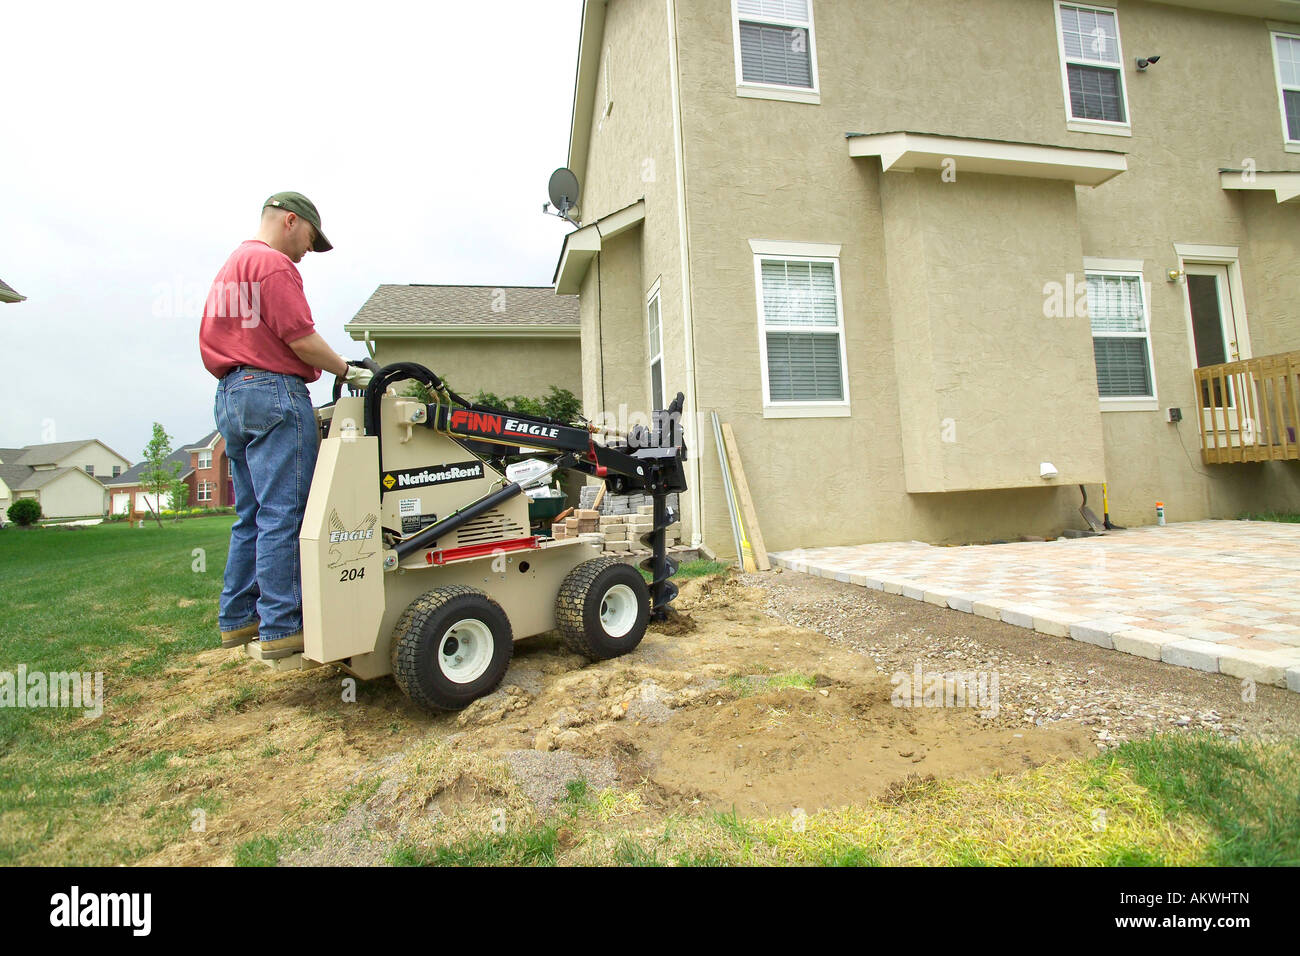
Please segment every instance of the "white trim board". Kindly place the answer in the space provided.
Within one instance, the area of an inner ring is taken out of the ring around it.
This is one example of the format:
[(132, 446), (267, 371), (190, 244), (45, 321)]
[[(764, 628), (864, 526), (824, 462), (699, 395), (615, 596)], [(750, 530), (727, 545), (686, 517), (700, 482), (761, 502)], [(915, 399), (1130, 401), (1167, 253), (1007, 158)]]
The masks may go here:
[(1248, 181), (1243, 170), (1220, 170), (1220, 186), (1225, 190), (1258, 191), (1274, 191), (1277, 203), (1281, 204), (1300, 197), (1300, 172), (1278, 171), (1256, 171)]
[(1119, 152), (974, 139), (906, 132), (891, 132), (876, 134), (855, 134), (848, 137), (849, 156), (853, 158), (879, 157), (883, 171), (911, 172), (917, 169), (942, 170), (948, 161), (956, 161), (956, 173), (980, 173), (1066, 181), (1089, 187), (1098, 186), (1128, 170), (1126, 156)]
[(795, 241), (750, 239), (749, 243), (752, 253), (759, 255), (811, 257), (816, 258), (839, 258), (842, 244)]

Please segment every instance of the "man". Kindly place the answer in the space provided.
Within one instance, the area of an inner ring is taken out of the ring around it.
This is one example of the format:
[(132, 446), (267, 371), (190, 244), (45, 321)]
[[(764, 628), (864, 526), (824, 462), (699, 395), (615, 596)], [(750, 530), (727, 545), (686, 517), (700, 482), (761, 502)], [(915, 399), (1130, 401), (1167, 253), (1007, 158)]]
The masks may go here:
[(365, 387), (372, 372), (349, 364), (316, 332), (297, 265), (308, 251), (325, 252), (333, 248), (323, 232), (317, 207), (299, 192), (281, 192), (266, 200), (255, 237), (240, 244), (217, 275), (206, 303), (199, 338), (204, 367), (218, 379), (214, 413), (229, 458), (237, 518), (232, 530), (218, 617), (222, 647), (231, 648), (259, 639), (263, 658), (283, 658), (304, 649), (298, 537), (317, 454), (316, 420), (306, 384), (319, 378), (322, 370), (345, 377), (351, 386)]

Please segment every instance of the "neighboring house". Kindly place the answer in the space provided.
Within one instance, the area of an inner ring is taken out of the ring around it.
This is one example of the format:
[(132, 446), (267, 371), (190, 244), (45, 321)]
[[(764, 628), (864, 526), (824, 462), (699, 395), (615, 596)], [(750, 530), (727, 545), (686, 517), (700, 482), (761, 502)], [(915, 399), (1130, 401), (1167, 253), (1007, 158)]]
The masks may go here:
[(185, 449), (190, 455), (189, 467), (193, 472), (190, 500), (190, 507), (233, 507), (235, 499), (229, 461), (225, 454), (225, 440), (216, 429), (201, 440)]
[[(164, 459), (164, 468), (169, 470), (174, 463), (180, 465), (180, 475), (188, 486), (187, 500), (180, 506), (209, 508), (232, 507), (235, 499), (224, 442), (219, 432), (214, 430), (195, 443), (179, 448)], [(107, 483), (110, 514), (128, 514), (133, 518), (145, 516), (163, 509), (172, 509), (171, 495), (163, 493), (160, 510), (157, 494), (144, 486), (143, 477), (148, 463), (142, 462)]]
[(543, 397), (552, 385), (580, 394), (582, 385), (577, 297), (555, 295), (552, 287), (413, 285), (380, 285), (345, 328), (353, 339), (373, 345), (376, 360), (382, 365), (402, 361), (421, 363), (448, 381), (453, 389), (470, 400), (480, 390), (504, 396)]
[(1158, 499), (1175, 521), (1300, 508), (1296, 385), (1300, 371), (1300, 6), (1288, 0), (1184, 0), (1072, 3), (1055, 0), (914, 0), (906, 5), (862, 0), (586, 0), (567, 161), (582, 183), (579, 229), (566, 236), (555, 276), (557, 293), (580, 295), (585, 409), (588, 415), (686, 393), (690, 483), (685, 520), (719, 552), (734, 550), (709, 411), (732, 423), (769, 549), (888, 540), (973, 541), (1080, 528), (1080, 483), (1100, 511), (1100, 482), (1108, 482), (1112, 516), (1122, 524), (1152, 523)]
[(13, 303), (25, 301), (26, 297), (18, 293), (11, 287), (2, 280), (0, 280), (0, 303)]
[(130, 466), (129, 461), (98, 440), (81, 440), (28, 446), (21, 448), (0, 448), (0, 513), (6, 512), (14, 500), (27, 497), (37, 500), (46, 518), (69, 518), (101, 515), (105, 513), (104, 480), (120, 474)]
[[(143, 484), (144, 473), (148, 468), (148, 462), (140, 462), (114, 479), (105, 482), (108, 493), (108, 506), (110, 514), (127, 514), (131, 519), (150, 515), (172, 507), (171, 495), (165, 490), (160, 499), (157, 493)], [(168, 470), (174, 465), (180, 465), (180, 476), (187, 482), (189, 500), (194, 498), (195, 484), (191, 453), (187, 447), (173, 452), (163, 460), (163, 467)]]

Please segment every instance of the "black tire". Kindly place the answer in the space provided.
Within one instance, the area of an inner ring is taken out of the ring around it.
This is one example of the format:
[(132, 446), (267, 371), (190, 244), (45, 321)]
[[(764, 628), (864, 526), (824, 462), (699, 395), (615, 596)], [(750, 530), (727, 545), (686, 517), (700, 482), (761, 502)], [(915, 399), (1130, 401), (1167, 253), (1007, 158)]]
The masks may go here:
[[(445, 586), (428, 591), (410, 603), (395, 626), (390, 652), (393, 676), (399, 687), (421, 708), (436, 711), (453, 711), (462, 709), (476, 699), (490, 693), (498, 687), (507, 671), (513, 650), (512, 627), (503, 609), (480, 590), (462, 586)], [(490, 636), (491, 655), (483, 672), (464, 682), (456, 681), (446, 672), (439, 651), (462, 646), (467, 636), (469, 641)], [(464, 622), (473, 622), (464, 627), (459, 640), (448, 632)], [(489, 635), (468, 633), (473, 630), (482, 631), (485, 627)], [(444, 636), (457, 643), (443, 643)]]
[[(596, 558), (580, 564), (567, 575), (557, 597), (556, 614), (557, 624), (565, 643), (571, 650), (592, 660), (603, 660), (629, 653), (642, 641), (649, 618), (649, 590), (638, 569), (611, 558)], [(612, 634), (602, 619), (602, 607), (608, 598), (619, 594), (626, 600), (626, 592), (614, 591), (621, 586), (631, 590), (636, 606), (635, 620), (620, 634)]]

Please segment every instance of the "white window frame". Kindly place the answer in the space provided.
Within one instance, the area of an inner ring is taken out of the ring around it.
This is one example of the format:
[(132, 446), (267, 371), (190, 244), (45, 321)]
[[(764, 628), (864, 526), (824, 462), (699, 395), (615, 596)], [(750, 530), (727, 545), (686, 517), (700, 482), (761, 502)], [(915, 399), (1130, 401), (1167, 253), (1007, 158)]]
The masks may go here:
[(1291, 139), (1285, 104), (1285, 91), (1293, 90), (1300, 93), (1300, 86), (1287, 86), (1283, 84), (1280, 68), (1280, 61), (1278, 55), (1278, 38), (1286, 38), (1300, 42), (1300, 33), (1281, 30), (1270, 30), (1270, 47), (1274, 65), (1274, 74), (1278, 92), (1279, 106), (1282, 124), (1284, 148), (1287, 152), (1300, 153), (1300, 140)]
[[(762, 240), (749, 240), (753, 254), (757, 311), (757, 326), (760, 358), (763, 418), (848, 417), (851, 412), (843, 302), (840, 274), (840, 244)], [(801, 401), (775, 402), (770, 399), (768, 363), (766, 348), (766, 333), (770, 331), (817, 332), (828, 333), (832, 329), (819, 327), (811, 329), (807, 326), (767, 326), (762, 283), (762, 264), (764, 260), (827, 262), (832, 264), (835, 287), (840, 358), (843, 398), (838, 401)]]
[[(1070, 131), (1125, 136), (1132, 136), (1132, 116), (1127, 94), (1128, 88), (1118, 11), (1115, 7), (1067, 0), (1055, 0), (1054, 9), (1067, 127)], [(1073, 116), (1069, 85), (1068, 66), (1072, 64), (1118, 70), (1125, 117), (1124, 123), (1103, 120), (1079, 119)], [(1061, 16), (1062, 5), (1109, 14), (1115, 16), (1118, 63), (1083, 59), (1069, 60), (1065, 48)]]
[[(1152, 392), (1151, 396), (1105, 397), (1099, 396), (1101, 412), (1158, 411), (1160, 406), (1151, 329), (1150, 285), (1144, 278), (1144, 260), (1104, 259), (1085, 258), (1085, 282), (1090, 275), (1133, 277), (1139, 278), (1144, 314), (1145, 333), (1105, 333), (1102, 338), (1145, 338), (1147, 345), (1147, 363)], [(1097, 338), (1091, 327), (1091, 316), (1089, 316), (1090, 338)]]
[(95, 474), (95, 466), (92, 464), (88, 464), (83, 466), (86, 474), (93, 477)]
[(780, 18), (748, 17), (745, 21), (798, 29), (806, 29), (808, 36), (812, 88), (794, 87), (785, 85), (753, 82), (744, 79), (740, 32), (741, 17), (737, 0), (731, 0), (736, 91), (737, 96), (820, 105), (820, 90), (813, 5), (815, 0), (808, 0), (808, 18), (806, 22)]
[(122, 472), (122, 467), (114, 465), (112, 468), (112, 477), (116, 478), (120, 476)]
[[(659, 363), (659, 378), (660, 394), (663, 401), (667, 402), (666, 383), (663, 361), (663, 322), (662, 301), (660, 297), (660, 280), (656, 279), (646, 297), (646, 320), (648, 361), (647, 366), (650, 378), (650, 388), (649, 401), (650, 411), (654, 412), (654, 364)], [(657, 308), (657, 342), (653, 341), (650, 334), (649, 319), (650, 307), (653, 303)]]
[(215, 483), (211, 482), (203, 481), (198, 484), (196, 499), (197, 502), (209, 502), (213, 500), (213, 493), (215, 489)]
[(197, 469), (211, 469), (213, 460), (213, 453), (210, 451), (199, 451)]

